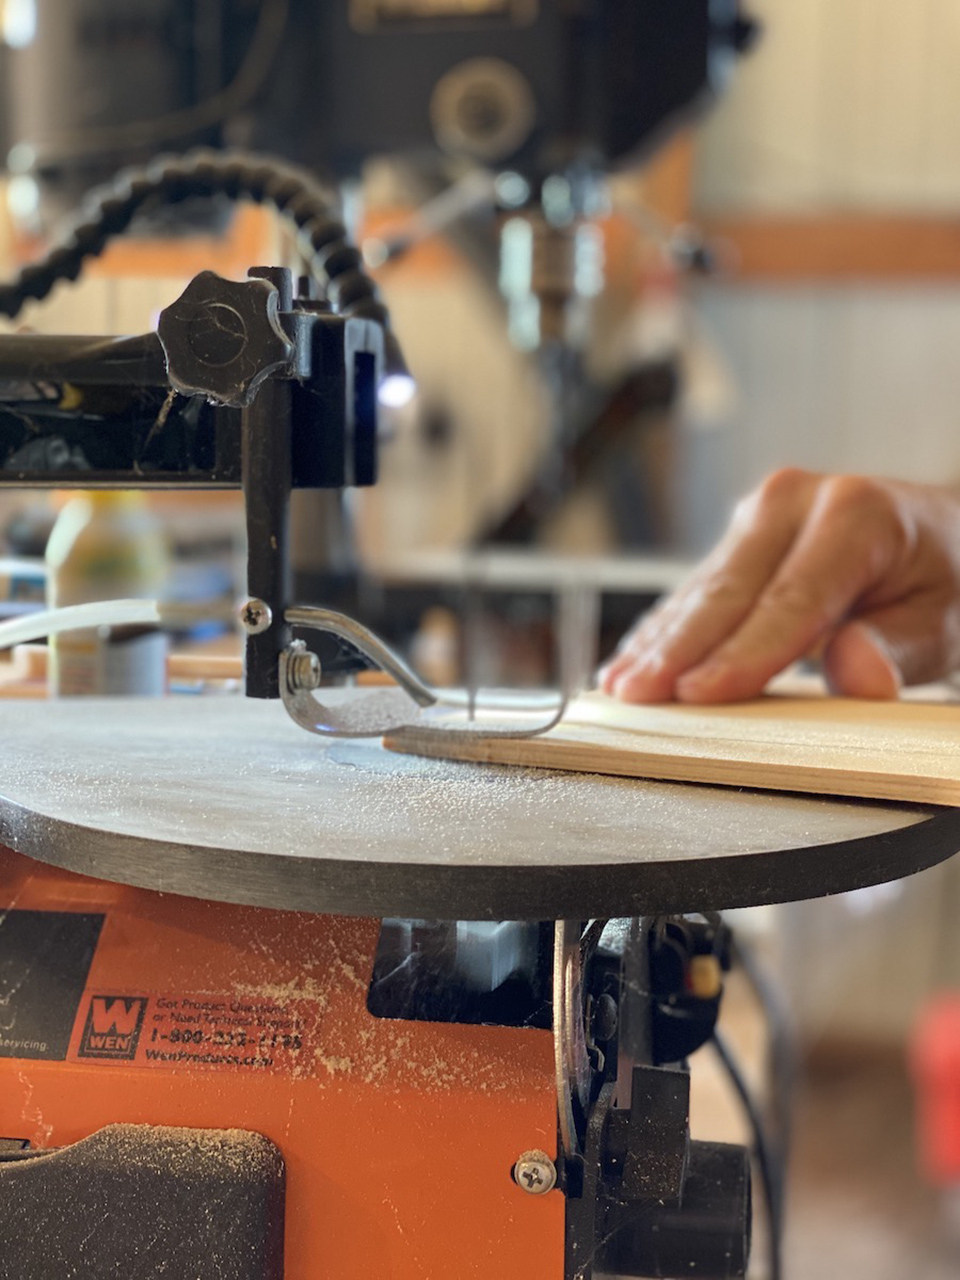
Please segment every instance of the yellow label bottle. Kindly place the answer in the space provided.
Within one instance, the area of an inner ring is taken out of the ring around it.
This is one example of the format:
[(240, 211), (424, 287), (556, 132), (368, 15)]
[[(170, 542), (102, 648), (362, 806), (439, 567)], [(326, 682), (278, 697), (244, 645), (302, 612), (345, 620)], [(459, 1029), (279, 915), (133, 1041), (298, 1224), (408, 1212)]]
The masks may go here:
[[(45, 551), (48, 570), (48, 604), (53, 608), (121, 598), (159, 598), (165, 589), (169, 570), (167, 546), (159, 523), (149, 509), (142, 491), (101, 490), (72, 497), (57, 517)], [(94, 629), (67, 632), (51, 638), (48, 683), (51, 694), (63, 696), (124, 694), (160, 695), (166, 684), (166, 637), (160, 632), (150, 628)]]

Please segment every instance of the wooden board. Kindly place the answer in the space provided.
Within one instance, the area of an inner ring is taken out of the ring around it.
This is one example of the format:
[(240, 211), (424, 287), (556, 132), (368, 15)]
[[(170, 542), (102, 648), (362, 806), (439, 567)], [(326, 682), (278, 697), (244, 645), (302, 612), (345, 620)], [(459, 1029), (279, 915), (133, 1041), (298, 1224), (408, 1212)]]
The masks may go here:
[(597, 692), (576, 699), (560, 727), (540, 737), (523, 740), (470, 739), (446, 743), (440, 735), (421, 735), (414, 727), (392, 735), (385, 745), (397, 751), (458, 759), (650, 779), (695, 782), (784, 791), (960, 806), (960, 705), (908, 702), (869, 702), (839, 698), (767, 696), (753, 702), (723, 707), (628, 706)]

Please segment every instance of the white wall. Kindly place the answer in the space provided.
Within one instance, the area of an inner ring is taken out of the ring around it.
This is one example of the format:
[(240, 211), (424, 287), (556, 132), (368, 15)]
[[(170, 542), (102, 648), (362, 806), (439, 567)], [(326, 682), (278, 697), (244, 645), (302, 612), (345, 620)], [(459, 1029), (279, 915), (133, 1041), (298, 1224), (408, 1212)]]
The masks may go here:
[[(694, 303), (735, 392), (711, 418), (712, 434), (688, 427), (684, 439), (687, 462), (681, 474), (681, 516), (687, 543), (700, 548), (716, 534), (735, 498), (775, 466), (792, 463), (830, 471), (875, 472), (925, 481), (960, 479), (960, 285), (740, 286), (727, 282), (702, 289)], [(765, 37), (740, 67), (730, 94), (700, 135), (695, 179), (697, 209), (705, 214), (921, 213), (960, 219), (960, 0), (750, 0), (765, 26)]]
[(697, 189), (698, 207), (705, 212), (758, 211), (798, 212), (835, 208), (946, 212), (960, 209), (960, 0), (751, 0), (750, 7), (765, 22), (764, 38), (740, 66), (730, 94), (702, 133)]
[[(682, 431), (685, 459), (678, 483), (678, 505), (688, 545), (701, 550), (718, 534), (735, 499), (773, 468), (789, 463), (825, 471), (866, 472), (932, 482), (960, 482), (960, 285), (740, 285), (727, 282), (702, 288), (695, 301), (698, 325), (712, 346), (712, 396), (694, 396)], [(751, 7), (766, 21), (766, 38), (740, 70), (732, 91), (700, 138), (696, 179), (697, 209), (706, 214), (910, 213), (960, 218), (960, 0), (752, 0)], [(883, 891), (779, 908), (777, 932), (785, 944), (785, 973), (801, 1032), (808, 1041), (824, 1037), (902, 1041), (926, 993), (960, 983), (957, 919), (960, 869), (950, 865)]]
[(827, 471), (869, 472), (928, 482), (960, 480), (960, 287), (709, 287), (700, 292), (696, 304), (701, 326), (718, 353), (735, 390), (705, 431), (690, 423), (686, 432), (688, 483), (694, 487), (684, 519), (691, 536), (709, 539), (716, 530), (704, 525), (721, 518), (734, 499), (774, 467), (791, 464)]

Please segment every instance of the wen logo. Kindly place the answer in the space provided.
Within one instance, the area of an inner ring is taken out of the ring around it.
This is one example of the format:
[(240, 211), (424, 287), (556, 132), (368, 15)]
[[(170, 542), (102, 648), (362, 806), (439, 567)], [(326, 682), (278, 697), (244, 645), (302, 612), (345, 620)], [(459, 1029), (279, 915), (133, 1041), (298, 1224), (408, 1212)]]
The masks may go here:
[(113, 996), (92, 996), (78, 1050), (78, 1057), (120, 1060), (134, 1060), (148, 1001), (146, 997)]

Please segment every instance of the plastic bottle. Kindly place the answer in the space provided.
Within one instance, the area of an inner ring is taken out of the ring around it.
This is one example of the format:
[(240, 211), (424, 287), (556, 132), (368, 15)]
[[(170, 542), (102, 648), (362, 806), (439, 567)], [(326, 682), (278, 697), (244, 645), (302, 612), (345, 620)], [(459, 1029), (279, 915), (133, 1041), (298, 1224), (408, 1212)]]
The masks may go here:
[[(167, 546), (159, 523), (150, 511), (142, 491), (99, 490), (74, 497), (64, 506), (54, 525), (46, 549), (49, 607), (58, 607), (127, 597), (158, 598), (163, 593), (169, 570)], [(166, 687), (166, 636), (150, 626), (78, 630), (51, 637), (48, 684), (52, 696), (101, 695), (161, 695)]]

